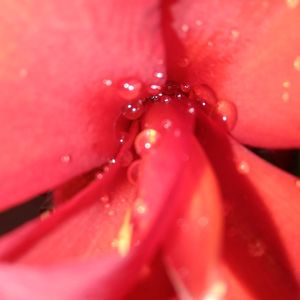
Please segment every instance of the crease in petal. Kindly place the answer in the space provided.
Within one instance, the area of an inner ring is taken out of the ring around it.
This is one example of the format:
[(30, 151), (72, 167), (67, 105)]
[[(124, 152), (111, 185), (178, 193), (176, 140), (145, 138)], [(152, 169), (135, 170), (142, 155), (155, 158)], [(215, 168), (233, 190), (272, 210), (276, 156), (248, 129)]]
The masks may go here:
[[(223, 254), (225, 260), (232, 271), (247, 287), (252, 295), (261, 299), (291, 299), (299, 294), (299, 262), (298, 257), (299, 239), (296, 232), (299, 225), (298, 218), (300, 191), (296, 183), (298, 179), (261, 160), (230, 137), (203, 116), (198, 125), (197, 134), (216, 172), (223, 196), (225, 208), (225, 241)], [(264, 276), (257, 276), (258, 272)]]

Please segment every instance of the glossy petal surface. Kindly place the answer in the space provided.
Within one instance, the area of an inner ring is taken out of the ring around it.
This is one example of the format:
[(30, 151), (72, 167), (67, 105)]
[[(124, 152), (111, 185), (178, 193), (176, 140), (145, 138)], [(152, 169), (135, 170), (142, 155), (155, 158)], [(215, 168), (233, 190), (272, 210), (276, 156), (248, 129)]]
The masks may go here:
[(216, 93), (219, 99), (234, 102), (238, 112), (238, 123), (232, 134), (243, 143), (264, 147), (298, 147), (300, 143), (300, 51), (300, 34), (298, 29), (300, 25), (300, 6), (297, 1), (250, 1), (244, 2), (227, 0), (229, 1), (178, 1), (171, 6), (170, 10), (173, 15), (173, 28), (178, 39), (184, 46), (180, 54), (185, 58), (185, 68), (173, 68), (172, 76), (176, 78), (181, 77), (195, 84), (205, 84), (211, 87)]
[(0, 208), (7, 207), (54, 186), (72, 177), (108, 160), (118, 148), (114, 123), (125, 100), (119, 97), (114, 88), (103, 84), (103, 80), (110, 79), (114, 84), (124, 77), (131, 76), (146, 81), (151, 80), (153, 72), (158, 68), (157, 62), (163, 54), (159, 31), (159, 11), (155, 9), (158, 1), (131, 1), (124, 3), (120, 1), (99, 2), (94, 0), (74, 1), (70, 4), (59, 1), (14, 1), (2, 1), (0, 11), (1, 26), (0, 33), (1, 50), (0, 61), (0, 91), (1, 95), (0, 110), (1, 127), (0, 134), (1, 147), (0, 168), (0, 178), (1, 182), (0, 195), (1, 199)]

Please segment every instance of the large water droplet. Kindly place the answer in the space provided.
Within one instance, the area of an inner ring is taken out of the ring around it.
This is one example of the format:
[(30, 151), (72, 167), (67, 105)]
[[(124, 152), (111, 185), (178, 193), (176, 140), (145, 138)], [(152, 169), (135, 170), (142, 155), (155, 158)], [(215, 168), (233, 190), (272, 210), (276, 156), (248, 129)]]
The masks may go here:
[(127, 178), (130, 183), (135, 185), (136, 184), (137, 184), (141, 162), (141, 160), (135, 160), (129, 167), (127, 170)]
[(118, 93), (123, 99), (130, 100), (136, 99), (140, 94), (142, 89), (142, 82), (136, 79), (128, 79), (121, 82), (120, 85), (118, 89)]
[(134, 101), (136, 102), (128, 103), (123, 109), (123, 114), (127, 119), (131, 120), (135, 120), (141, 117), (144, 112), (144, 106), (142, 102), (143, 101)]
[(221, 121), (226, 127), (228, 130), (232, 130), (234, 127), (237, 121), (237, 112), (236, 107), (232, 102), (228, 101), (218, 101), (216, 105), (216, 109), (217, 119)]
[(153, 149), (154, 146), (157, 145), (158, 142), (160, 138), (160, 134), (154, 129), (145, 129), (136, 137), (135, 142), (135, 148), (137, 153), (141, 156), (143, 156), (149, 152), (149, 150)]

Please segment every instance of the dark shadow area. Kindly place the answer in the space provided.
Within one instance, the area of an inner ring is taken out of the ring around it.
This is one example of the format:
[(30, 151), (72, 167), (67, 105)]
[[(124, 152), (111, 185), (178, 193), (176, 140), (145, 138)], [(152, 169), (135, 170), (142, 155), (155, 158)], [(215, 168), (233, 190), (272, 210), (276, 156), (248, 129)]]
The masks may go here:
[(51, 210), (52, 204), (52, 196), (50, 192), (47, 192), (25, 202), (17, 206), (1, 212), (0, 215), (0, 235), (6, 234), (27, 222), (39, 216), (46, 211)]
[(258, 148), (253, 148), (249, 147), (248, 149), (266, 161), (291, 174), (292, 175), (300, 177), (300, 151), (298, 150), (269, 150)]

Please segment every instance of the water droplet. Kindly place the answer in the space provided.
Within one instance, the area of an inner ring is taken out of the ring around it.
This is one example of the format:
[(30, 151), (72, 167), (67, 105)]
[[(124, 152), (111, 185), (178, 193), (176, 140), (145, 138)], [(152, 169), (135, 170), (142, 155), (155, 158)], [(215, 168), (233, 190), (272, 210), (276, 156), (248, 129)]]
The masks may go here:
[(300, 56), (297, 56), (294, 61), (293, 65), (296, 71), (300, 71)]
[(186, 57), (179, 59), (178, 64), (179, 67), (184, 68), (188, 67), (190, 63), (190, 60)]
[(217, 101), (217, 98), (214, 92), (206, 85), (200, 85), (193, 88), (193, 93), (195, 97), (195, 100), (199, 102), (203, 102), (203, 99), (207, 105), (208, 104), (212, 106), (216, 105)]
[(264, 255), (266, 251), (265, 245), (259, 240), (255, 240), (255, 241), (249, 244), (248, 249), (250, 255), (256, 257), (260, 257)]
[(232, 29), (231, 32), (232, 39), (235, 40), (239, 38), (240, 34), (240, 32), (236, 29)]
[(115, 162), (117, 162), (115, 158), (112, 158), (107, 162), (112, 165), (115, 164), (117, 163)]
[(180, 89), (177, 83), (172, 81), (170, 81), (166, 83), (164, 87), (163, 92), (168, 95), (175, 95), (178, 91), (179, 93)]
[(170, 129), (172, 126), (172, 121), (168, 119), (166, 119), (162, 121), (162, 125), (164, 129)]
[(155, 72), (154, 74), (154, 78), (155, 77), (158, 79), (163, 79), (165, 76), (163, 72)]
[(118, 138), (120, 144), (125, 144), (128, 140), (129, 134), (126, 132), (120, 132)]
[(72, 159), (71, 156), (72, 155), (66, 154), (60, 157), (62, 158), (60, 159), (62, 163), (66, 163), (66, 164), (71, 162)]
[(288, 80), (284, 81), (283, 82), (282, 84), (283, 88), (290, 88), (291, 84), (290, 81), (286, 81)]
[(136, 99), (140, 94), (142, 89), (142, 82), (136, 79), (128, 79), (121, 82), (118, 91), (118, 93), (123, 99), (130, 100)]
[(103, 179), (104, 176), (103, 172), (99, 172), (101, 171), (98, 172), (95, 174), (95, 178), (99, 180)]
[(111, 86), (112, 86), (112, 80), (110, 79), (104, 79), (103, 82), (104, 85), (108, 87)]
[(242, 174), (248, 174), (250, 171), (250, 166), (249, 166), (248, 162), (243, 160), (244, 161), (239, 162), (238, 167), (238, 171)]
[(172, 97), (167, 95), (164, 95), (160, 97), (160, 101), (166, 104), (168, 104), (172, 101)]
[(203, 298), (203, 300), (222, 300), (227, 292), (227, 285), (224, 281), (220, 280), (215, 280), (211, 285), (208, 290), (208, 291)]
[(181, 91), (185, 93), (189, 93), (191, 90), (191, 85), (188, 83), (182, 83), (180, 86)]
[(183, 24), (181, 27), (181, 31), (185, 34), (187, 34), (189, 32), (190, 28), (187, 24)]
[(284, 92), (281, 97), (283, 102), (288, 102), (290, 98), (290, 96), (289, 92)]
[(299, 4), (299, 0), (286, 0), (286, 2), (287, 6), (291, 9), (295, 9)]
[(142, 115), (144, 111), (144, 106), (142, 102), (140, 101), (134, 101), (136, 102), (128, 103), (123, 109), (123, 114), (127, 119), (131, 120), (135, 120), (142, 116)]
[(139, 160), (135, 160), (129, 167), (127, 170), (127, 178), (130, 183), (136, 185), (138, 181), (139, 173), (141, 162), (140, 158)]
[(111, 200), (110, 199), (108, 195), (104, 195), (100, 197), (100, 201), (103, 203), (107, 203)]
[(135, 148), (137, 153), (141, 156), (143, 156), (151, 150), (158, 142), (160, 138), (160, 135), (156, 130), (152, 129), (146, 129), (139, 133), (135, 140)]
[(147, 206), (142, 200), (138, 200), (135, 206), (135, 210), (137, 214), (142, 215), (144, 215), (147, 211)]
[(113, 209), (109, 209), (111, 210), (108, 210), (107, 215), (111, 217), (114, 216), (115, 216), (115, 211)]
[(152, 84), (148, 86), (147, 91), (150, 93), (148, 94), (154, 95), (158, 94), (162, 89), (162, 86), (158, 84)]
[(202, 27), (203, 23), (202, 21), (198, 19), (198, 20), (195, 21), (196, 26), (200, 27), (201, 25)]
[(232, 130), (234, 127), (237, 121), (237, 112), (236, 107), (232, 102), (226, 101), (218, 101), (216, 105), (216, 112), (219, 120), (224, 124), (225, 124), (228, 130)]

